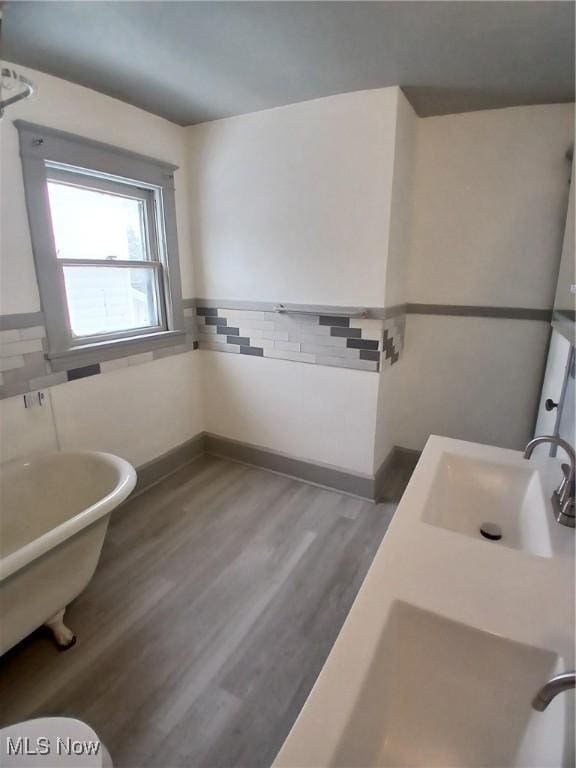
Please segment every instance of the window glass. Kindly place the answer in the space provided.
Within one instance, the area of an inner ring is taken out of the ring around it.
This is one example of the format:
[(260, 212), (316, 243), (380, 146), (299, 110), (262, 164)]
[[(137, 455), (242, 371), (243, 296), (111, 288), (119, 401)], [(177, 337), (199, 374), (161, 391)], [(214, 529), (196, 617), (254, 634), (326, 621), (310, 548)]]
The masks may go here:
[(146, 231), (146, 208), (144, 200), (49, 180), (47, 184), (57, 257), (63, 259), (142, 260), (149, 259)]
[(69, 317), (72, 334), (77, 337), (90, 336), (160, 326), (160, 313), (158, 304), (156, 270), (152, 267), (128, 268), (130, 267), (66, 265), (63, 269)]

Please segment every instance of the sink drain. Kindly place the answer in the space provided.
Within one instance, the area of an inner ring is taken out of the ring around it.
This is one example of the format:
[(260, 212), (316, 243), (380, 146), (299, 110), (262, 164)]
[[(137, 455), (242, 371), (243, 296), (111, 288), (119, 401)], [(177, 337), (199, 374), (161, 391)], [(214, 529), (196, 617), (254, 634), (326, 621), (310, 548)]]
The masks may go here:
[(496, 524), (487, 522), (480, 525), (480, 532), (483, 537), (489, 540), (494, 541), (499, 541), (502, 537), (502, 529)]

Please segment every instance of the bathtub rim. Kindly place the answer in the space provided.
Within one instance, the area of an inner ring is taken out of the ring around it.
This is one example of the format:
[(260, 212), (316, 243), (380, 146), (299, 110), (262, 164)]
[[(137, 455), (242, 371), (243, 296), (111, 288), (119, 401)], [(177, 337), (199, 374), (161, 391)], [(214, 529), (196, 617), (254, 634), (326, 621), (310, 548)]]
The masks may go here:
[(87, 450), (69, 451), (52, 451), (36, 454), (7, 462), (0, 467), (0, 472), (15, 469), (18, 465), (23, 466), (31, 462), (52, 456), (56, 457), (87, 456), (98, 459), (115, 468), (118, 473), (118, 482), (110, 492), (97, 501), (55, 527), (6, 556), (0, 559), (0, 582), (2, 582), (51, 550), (111, 512), (127, 498), (135, 487), (137, 475), (135, 468), (127, 461), (111, 453)]

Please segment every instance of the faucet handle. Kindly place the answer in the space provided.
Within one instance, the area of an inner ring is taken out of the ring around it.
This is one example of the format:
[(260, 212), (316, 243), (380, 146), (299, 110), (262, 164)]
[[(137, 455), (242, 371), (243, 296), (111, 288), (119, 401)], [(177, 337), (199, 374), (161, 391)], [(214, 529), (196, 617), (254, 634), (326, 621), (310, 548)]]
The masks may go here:
[(575, 527), (576, 519), (576, 503), (574, 498), (570, 498), (562, 505), (562, 511), (561, 515), (563, 524), (569, 527)]
[(571, 499), (574, 500), (575, 494), (575, 479), (571, 475), (571, 466), (562, 462), (561, 466), (563, 478), (557, 490), (557, 493), (564, 505), (566, 503)]

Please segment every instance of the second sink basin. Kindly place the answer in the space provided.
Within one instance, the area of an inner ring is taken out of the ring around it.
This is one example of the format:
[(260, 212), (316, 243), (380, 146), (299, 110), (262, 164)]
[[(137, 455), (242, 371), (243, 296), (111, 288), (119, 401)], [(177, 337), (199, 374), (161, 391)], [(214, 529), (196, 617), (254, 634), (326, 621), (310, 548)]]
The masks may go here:
[[(523, 466), (492, 462), (459, 454), (446, 452), (441, 455), (422, 516), (422, 521), (482, 540), (493, 546), (505, 546), (520, 550), (542, 557), (552, 557), (552, 550), (548, 522), (549, 511), (539, 474), (528, 462)], [(502, 537), (497, 541), (485, 539), (480, 531), (485, 524), (496, 525)]]
[(530, 706), (536, 692), (559, 666), (556, 654), (506, 639), (450, 620), (397, 600), (393, 605), (356, 704), (331, 762), (332, 766), (373, 768), (377, 767), (424, 766), (431, 768), (539, 766), (563, 766), (564, 699), (556, 701), (546, 713), (535, 713)]

